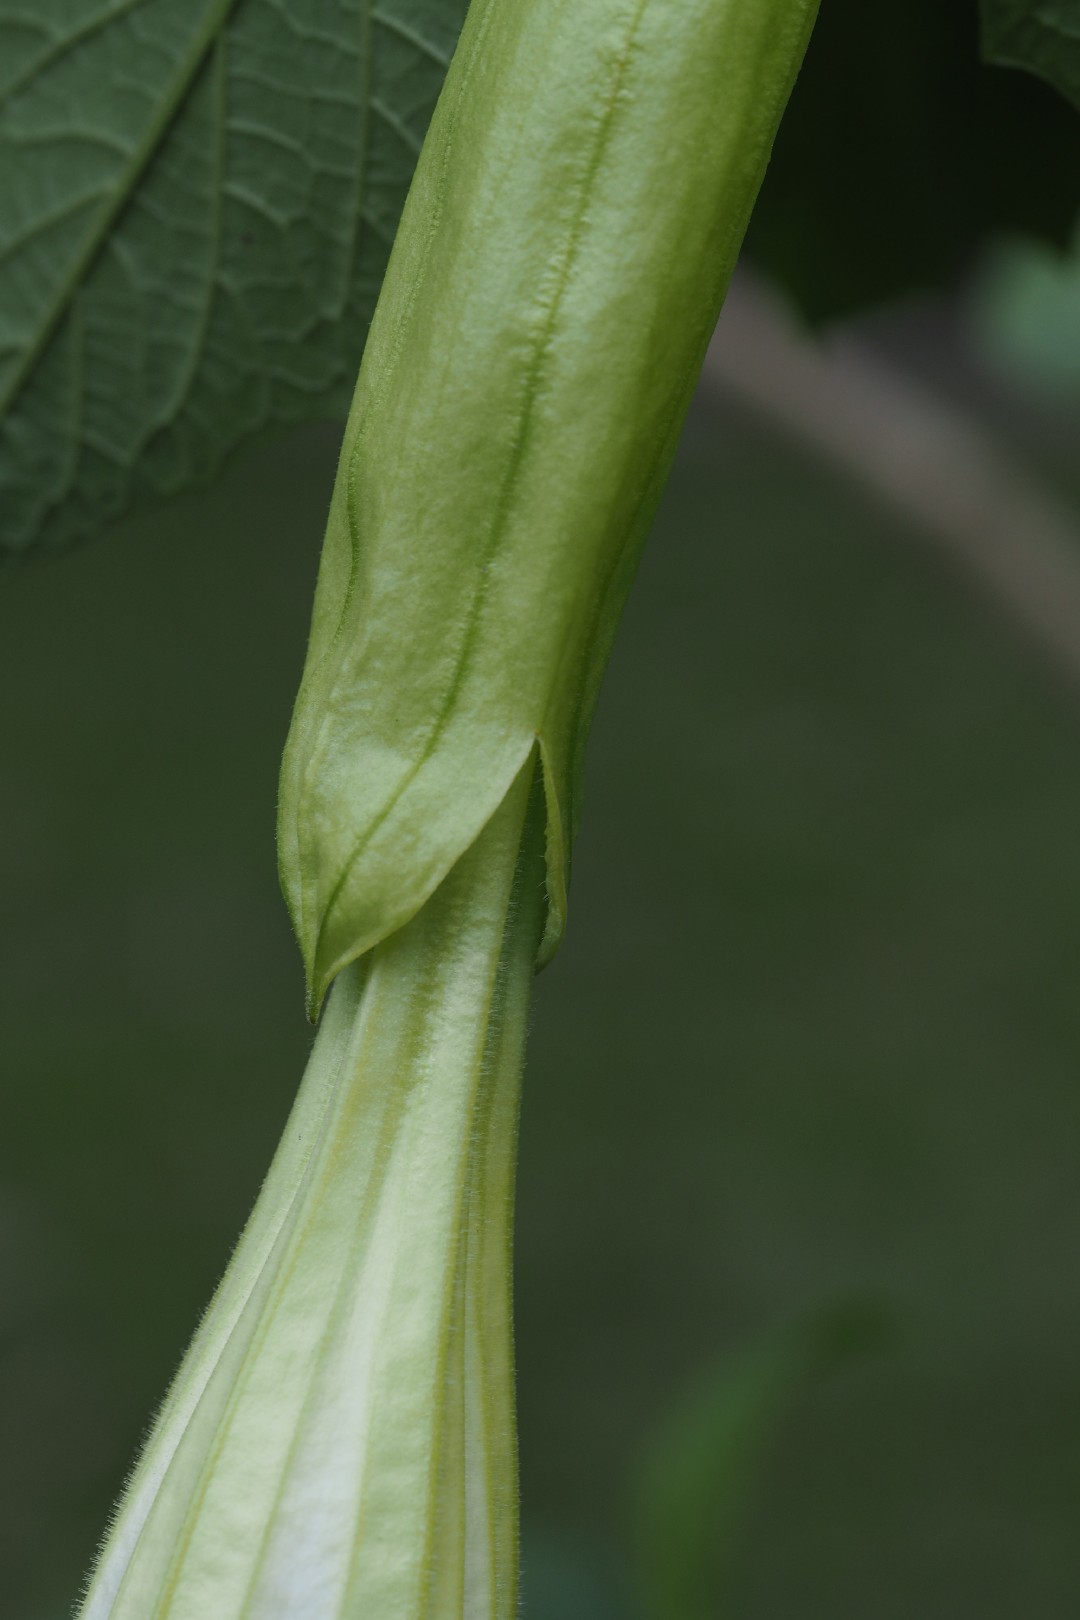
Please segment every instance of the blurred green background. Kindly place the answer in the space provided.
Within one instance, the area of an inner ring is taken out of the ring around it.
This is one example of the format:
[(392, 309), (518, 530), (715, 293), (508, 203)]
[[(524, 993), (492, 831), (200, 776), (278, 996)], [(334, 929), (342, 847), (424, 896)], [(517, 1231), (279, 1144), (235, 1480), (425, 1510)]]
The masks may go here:
[[(635, 588), (594, 731), (567, 946), (538, 984), (524, 1107), (518, 1230), (517, 1305), (527, 1620), (634, 1620), (637, 1552), (628, 1482), (655, 1423), (702, 1372), (838, 1299), (870, 1302), (892, 1325), (883, 1345), (806, 1385), (746, 1482), (724, 1611), (745, 1620), (993, 1620), (1080, 1614), (1080, 1003), (1080, 695), (900, 521), (762, 423), (702, 394)], [(299, 673), (335, 448), (333, 433), (309, 429), (237, 463), (225, 480), (70, 556), (4, 578), (0, 592), (0, 1459), (1, 1620), (59, 1620), (68, 1610), (120, 1482), (257, 1191), (308, 1050), (300, 969), (275, 883), (273, 832), (277, 762)], [(1068, 482), (1080, 421), (1067, 400), (1050, 413), (988, 388), (977, 405)], [(907, 331), (939, 354), (933, 313)]]

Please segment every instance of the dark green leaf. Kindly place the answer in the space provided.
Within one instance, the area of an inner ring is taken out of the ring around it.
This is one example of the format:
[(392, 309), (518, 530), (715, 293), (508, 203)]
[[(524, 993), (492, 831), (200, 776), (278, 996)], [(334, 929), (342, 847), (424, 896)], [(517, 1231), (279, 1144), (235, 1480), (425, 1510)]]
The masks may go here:
[(1044, 78), (1080, 109), (1080, 0), (980, 0), (984, 52), (987, 59), (1001, 65), (1026, 69)]
[(464, 0), (53, 0), (38, 5), (0, 0), (0, 551), (60, 546), (98, 529), (143, 494), (171, 492), (209, 475), (231, 448), (264, 426), (345, 408), (403, 199), (466, 4)]

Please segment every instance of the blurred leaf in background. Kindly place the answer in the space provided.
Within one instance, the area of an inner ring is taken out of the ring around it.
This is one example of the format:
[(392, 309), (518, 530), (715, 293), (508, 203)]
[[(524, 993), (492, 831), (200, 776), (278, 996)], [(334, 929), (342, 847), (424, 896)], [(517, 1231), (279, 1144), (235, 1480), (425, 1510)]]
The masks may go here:
[(989, 61), (1026, 70), (1045, 78), (1080, 110), (1080, 0), (980, 0), (984, 54)]
[[(977, 346), (1002, 375), (1029, 391), (1051, 394), (1060, 402), (1080, 396), (1080, 226), (1076, 226), (1070, 240), (1056, 251), (1046, 242), (1011, 236), (993, 245), (977, 277), (970, 308), (971, 326)], [(980, 0), (983, 54), (989, 63), (1026, 70), (1053, 86), (1080, 111), (1080, 0)]]
[(1026, 392), (1049, 397), (1058, 404), (1080, 401), (1080, 230), (1062, 253), (1030, 240), (1013, 239), (995, 245), (976, 279), (969, 305), (969, 326), (977, 348), (1005, 379), (1022, 387)]
[(731, 1612), (731, 1589), (744, 1521), (755, 1500), (777, 1431), (812, 1382), (886, 1342), (891, 1322), (882, 1308), (863, 1300), (849, 1300), (821, 1309), (801, 1322), (769, 1334), (698, 1380), (678, 1398), (642, 1451), (633, 1476), (633, 1563), (638, 1574), (638, 1603), (650, 1620), (713, 1620)]
[(1065, 241), (1076, 213), (1080, 167), (1080, 118), (1050, 87), (1025, 74), (985, 66), (980, 62), (977, 8), (966, 0), (826, 0), (783, 123), (747, 240), (750, 257), (794, 293), (807, 315), (822, 320), (915, 292), (947, 288), (972, 267), (985, 240), (1003, 232), (1029, 232), (1059, 244)]

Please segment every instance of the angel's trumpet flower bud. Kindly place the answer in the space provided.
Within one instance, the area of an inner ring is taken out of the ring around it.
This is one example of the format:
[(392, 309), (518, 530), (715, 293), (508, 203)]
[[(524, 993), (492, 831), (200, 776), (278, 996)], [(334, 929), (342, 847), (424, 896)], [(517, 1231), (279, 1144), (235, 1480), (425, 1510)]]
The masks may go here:
[(585, 738), (615, 628), (815, 12), (817, 0), (474, 0), (415, 175), (358, 380), (329, 517), (307, 664), (283, 764), (279, 825), (281, 876), (306, 964), (311, 1012), (331, 997), (294, 1116), (253, 1218), (154, 1431), (107, 1542), (82, 1620), (508, 1620), (514, 1614), (516, 1513), (508, 1280), (514, 1125), (529, 974), (560, 937)]

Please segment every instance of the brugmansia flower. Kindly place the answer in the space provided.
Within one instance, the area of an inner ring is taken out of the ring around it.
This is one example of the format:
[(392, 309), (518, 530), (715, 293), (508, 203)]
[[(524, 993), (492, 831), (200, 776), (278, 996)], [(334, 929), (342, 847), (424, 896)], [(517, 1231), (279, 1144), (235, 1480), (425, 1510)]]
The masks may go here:
[(509, 1298), (510, 1227), (518, 1087), (530, 974), (560, 937), (585, 735), (617, 621), (811, 22), (815, 0), (474, 0), (410, 193), (356, 388), (330, 514), (307, 665), (284, 760), (279, 830), (283, 884), (303, 952), (313, 1016), (330, 994), (297, 1105), (249, 1226), (174, 1385), (122, 1502), (84, 1605), (87, 1620), (510, 1620), (516, 1604), (516, 1483)]
[(539, 805), (525, 770), (479, 839), (416, 917), (337, 978), (287, 1132), (231, 1267), (189, 1353), (129, 1488), (87, 1601), (86, 1614), (178, 1620), (418, 1615), (508, 1616), (514, 1613), (516, 1480), (510, 1331), (509, 1242), (518, 1086), (528, 994), (539, 936), (543, 882)]

